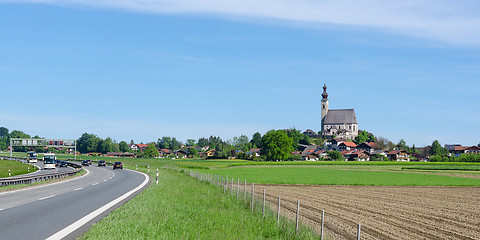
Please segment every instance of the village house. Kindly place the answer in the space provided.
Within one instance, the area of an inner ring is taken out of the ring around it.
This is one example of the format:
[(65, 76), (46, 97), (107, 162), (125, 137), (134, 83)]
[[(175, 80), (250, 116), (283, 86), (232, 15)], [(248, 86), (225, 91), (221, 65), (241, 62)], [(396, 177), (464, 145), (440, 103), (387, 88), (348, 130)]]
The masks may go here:
[(374, 146), (375, 148), (375, 143), (373, 142), (363, 142), (365, 143), (361, 143), (356, 146), (357, 151), (358, 150), (362, 150), (369, 153), (370, 154), (371, 154), (375, 151)]
[(355, 143), (351, 142), (343, 142), (338, 145), (339, 152), (340, 151), (346, 151), (355, 150), (357, 146)]
[(410, 155), (404, 150), (394, 150), (387, 153), (387, 157), (391, 160), (396, 161), (410, 161)]
[(138, 148), (137, 144), (129, 144), (130, 149), (133, 151), (137, 151), (138, 149)]
[(252, 155), (256, 157), (260, 157), (260, 150), (262, 149), (258, 148), (251, 148), (253, 149), (249, 149), (251, 150), (249, 151), (245, 154), (252, 156)]
[(135, 144), (137, 145), (137, 149), (141, 151), (142, 152), (144, 152), (146, 149), (148, 145), (146, 144)]
[(317, 137), (317, 133), (310, 129), (307, 129), (307, 130), (303, 132), (303, 134), (308, 136), (311, 137)]
[(106, 152), (108, 153), (103, 156), (110, 157), (119, 157), (130, 158), (134, 158), (135, 156), (135, 154), (134, 153), (130, 153), (126, 152), (125, 153), (119, 152)]
[(346, 151), (342, 152), (342, 154), (347, 161), (370, 161), (370, 155), (368, 152), (361, 150), (349, 150), (351, 151)]
[(463, 146), (459, 144), (445, 145), (445, 149), (446, 149), (452, 154), (458, 157), (459, 155), (464, 154), (476, 154), (480, 153), (480, 147), (476, 146)]

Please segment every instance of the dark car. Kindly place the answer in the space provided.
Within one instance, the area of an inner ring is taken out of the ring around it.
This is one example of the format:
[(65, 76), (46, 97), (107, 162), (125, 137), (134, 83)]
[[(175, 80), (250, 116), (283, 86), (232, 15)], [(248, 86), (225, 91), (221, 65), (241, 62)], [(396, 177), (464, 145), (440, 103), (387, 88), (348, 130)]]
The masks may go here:
[(115, 162), (113, 166), (113, 169), (118, 169), (116, 168), (123, 169), (123, 164), (120, 162)]
[(92, 161), (90, 160), (86, 160), (90, 166), (91, 164), (92, 166)]
[(58, 165), (56, 166), (61, 167), (67, 167), (68, 166), (66, 161), (58, 161)]
[(89, 165), (89, 160), (85, 160), (83, 161), (82, 162), (82, 166), (89, 166), (90, 164)]
[(100, 160), (98, 163), (98, 167), (102, 166), (106, 167), (106, 162), (104, 160)]

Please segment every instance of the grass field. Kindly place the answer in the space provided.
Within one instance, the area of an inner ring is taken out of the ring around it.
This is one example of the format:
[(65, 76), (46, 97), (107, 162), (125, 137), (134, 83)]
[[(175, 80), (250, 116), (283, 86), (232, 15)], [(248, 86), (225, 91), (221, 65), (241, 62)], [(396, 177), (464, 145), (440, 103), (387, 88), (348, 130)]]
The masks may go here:
[[(203, 183), (184, 174), (170, 170), (160, 169), (159, 185), (152, 183), (147, 189), (138, 196), (131, 200), (98, 223), (93, 226), (81, 239), (296, 239), (317, 239), (318, 237), (313, 231), (302, 227), (301, 231), (295, 236), (295, 227), (293, 222), (282, 219), (280, 225), (277, 225), (274, 213), (268, 212), (265, 220), (258, 205), (253, 215), (250, 209), (249, 203), (238, 202), (233, 195), (223, 193), (220, 188), (209, 184)], [(157, 164), (152, 164), (151, 170), (163, 164), (157, 160)], [(150, 177), (154, 177), (153, 170)], [(142, 166), (141, 170), (146, 171)]]
[[(8, 173), (10, 169), (11, 173), (11, 176), (19, 175), (28, 173), (36, 171), (36, 168), (28, 164), (25, 164), (20, 162), (8, 160), (0, 160), (0, 178), (6, 177), (10, 177)], [(28, 168), (30, 169), (28, 172)]]

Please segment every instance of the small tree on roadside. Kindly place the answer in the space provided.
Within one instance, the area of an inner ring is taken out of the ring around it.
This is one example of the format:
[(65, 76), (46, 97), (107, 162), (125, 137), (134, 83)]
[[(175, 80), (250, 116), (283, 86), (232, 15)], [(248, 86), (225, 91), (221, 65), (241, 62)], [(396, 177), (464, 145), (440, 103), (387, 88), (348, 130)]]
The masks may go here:
[(148, 158), (156, 157), (160, 156), (159, 155), (158, 151), (155, 145), (155, 143), (150, 143), (146, 148), (143, 155)]
[(330, 151), (329, 150), (328, 155), (332, 160), (342, 160), (343, 158), (342, 154), (338, 151)]
[(293, 146), (293, 141), (287, 134), (284, 130), (271, 130), (265, 134), (262, 138), (262, 145), (261, 154), (267, 161), (278, 160), (287, 160), (291, 158), (291, 152), (294, 151)]

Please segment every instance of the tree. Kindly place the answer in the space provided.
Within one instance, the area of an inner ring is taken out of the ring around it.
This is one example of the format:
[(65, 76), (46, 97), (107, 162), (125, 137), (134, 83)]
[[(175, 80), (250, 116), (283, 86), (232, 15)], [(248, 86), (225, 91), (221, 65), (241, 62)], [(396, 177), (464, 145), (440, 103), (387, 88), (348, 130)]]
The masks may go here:
[(402, 150), (409, 151), (409, 148), (405, 141), (405, 140), (402, 139), (398, 142), (397, 147), (398, 149)]
[(262, 137), (260, 133), (259, 132), (255, 132), (257, 133), (254, 133), (250, 142), (254, 147), (258, 148), (262, 148)]
[(158, 139), (157, 143), (157, 147), (160, 149), (171, 149), (171, 146), (170, 145), (172, 140), (171, 137), (168, 137), (164, 136), (160, 139)]
[(198, 150), (194, 147), (190, 147), (188, 150), (188, 155), (192, 157), (197, 157), (198, 155)]
[(186, 146), (195, 146), (196, 144), (196, 140), (192, 139), (187, 139), (186, 142)]
[(448, 154), (448, 150), (444, 149), (440, 144), (438, 140), (435, 140), (432, 144), (432, 149), (430, 153), (432, 155), (446, 155)]
[(157, 149), (155, 143), (150, 143), (146, 148), (143, 154), (144, 156), (148, 158), (157, 157), (159, 156), (158, 150)]
[(276, 160), (288, 160), (291, 156), (291, 152), (294, 151), (293, 146), (293, 140), (288, 136), (284, 130), (271, 130), (265, 134), (262, 138), (262, 145), (261, 154), (265, 159), (269, 161)]
[(197, 143), (198, 146), (200, 147), (204, 147), (209, 145), (208, 139), (204, 138), (200, 138)]
[(373, 134), (366, 132), (368, 131), (362, 130), (357, 137), (356, 136), (354, 141), (357, 145), (358, 144), (365, 142), (375, 142), (375, 136)]
[(126, 142), (125, 141), (121, 141), (119, 144), (119, 151), (122, 152), (130, 152), (130, 148)]
[(4, 127), (0, 127), (0, 138), (9, 137), (9, 131), (8, 129)]
[(333, 160), (341, 160), (343, 158), (342, 154), (338, 151), (330, 151), (327, 153), (329, 157)]

